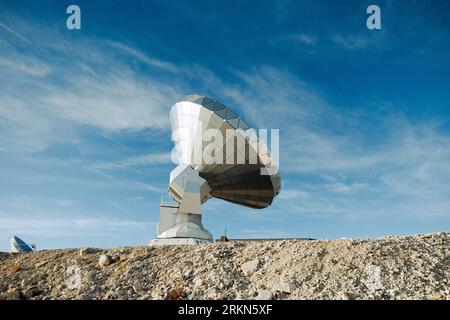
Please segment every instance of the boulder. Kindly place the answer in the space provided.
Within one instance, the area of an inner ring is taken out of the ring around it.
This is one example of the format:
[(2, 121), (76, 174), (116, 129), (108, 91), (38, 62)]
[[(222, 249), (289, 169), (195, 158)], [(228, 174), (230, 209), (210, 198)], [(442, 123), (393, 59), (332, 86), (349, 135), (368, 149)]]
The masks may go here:
[(294, 280), (288, 280), (282, 279), (274, 284), (273, 289), (280, 292), (288, 293), (292, 293), (298, 286), (297, 282)]
[(249, 275), (257, 270), (259, 266), (259, 262), (260, 263), (258, 258), (256, 258), (252, 260), (244, 263), (241, 265), (241, 269), (245, 275)]
[(268, 290), (262, 290), (260, 291), (259, 291), (257, 296), (256, 299), (257, 300), (272, 300), (273, 296), (272, 293)]
[(113, 262), (111, 257), (109, 255), (103, 254), (102, 254), (99, 259), (98, 264), (102, 267), (108, 266), (109, 265)]
[(95, 249), (91, 248), (81, 248), (79, 251), (80, 256), (83, 257), (87, 256), (89, 254), (95, 253)]

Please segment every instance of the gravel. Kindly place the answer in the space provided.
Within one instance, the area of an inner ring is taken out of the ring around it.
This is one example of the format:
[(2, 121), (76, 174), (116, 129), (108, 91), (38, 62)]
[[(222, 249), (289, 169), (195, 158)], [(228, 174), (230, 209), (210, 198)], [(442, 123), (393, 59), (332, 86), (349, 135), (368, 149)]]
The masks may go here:
[(390, 237), (372, 240), (351, 239), (310, 241), (302, 240), (226, 242), (209, 245), (154, 247), (123, 247), (111, 249), (95, 249), (91, 248), (75, 249), (41, 250), (35, 253), (0, 253), (0, 299), (259, 299), (263, 300), (278, 299), (450, 299), (450, 233), (435, 233), (406, 237)]

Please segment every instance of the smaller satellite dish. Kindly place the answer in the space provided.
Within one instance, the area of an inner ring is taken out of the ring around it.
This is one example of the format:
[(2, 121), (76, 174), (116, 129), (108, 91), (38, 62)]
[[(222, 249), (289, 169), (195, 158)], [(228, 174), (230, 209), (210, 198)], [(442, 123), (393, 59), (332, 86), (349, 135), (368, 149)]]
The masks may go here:
[(31, 252), (35, 251), (35, 245), (31, 245), (24, 242), (23, 240), (16, 236), (13, 236), (11, 239), (10, 243), (11, 245), (11, 252), (14, 253)]

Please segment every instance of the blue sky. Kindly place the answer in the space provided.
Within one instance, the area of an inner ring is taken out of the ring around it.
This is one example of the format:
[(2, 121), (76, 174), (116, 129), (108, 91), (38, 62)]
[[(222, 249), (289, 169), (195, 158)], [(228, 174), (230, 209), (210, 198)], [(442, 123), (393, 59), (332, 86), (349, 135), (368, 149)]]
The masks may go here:
[[(218, 237), (226, 228), (230, 237), (309, 237), (316, 238), (373, 237), (450, 230), (450, 4), (446, 1), (220, 1), (78, 1), (82, 14), (82, 30), (66, 29), (66, 1), (4, 1), (0, 2), (0, 250), (8, 250), (11, 235), (16, 234), (42, 248), (93, 246), (102, 247), (145, 244), (155, 236), (161, 195), (169, 202), (166, 190), (170, 171), (174, 168), (169, 156), (172, 146), (168, 116), (169, 109), (179, 98), (192, 93), (208, 95), (235, 109), (256, 128), (280, 128), (280, 151), (282, 191), (271, 207), (260, 211), (212, 199), (203, 208), (204, 225)], [(368, 30), (365, 26), (369, 4), (380, 5), (382, 17), (382, 30)]]

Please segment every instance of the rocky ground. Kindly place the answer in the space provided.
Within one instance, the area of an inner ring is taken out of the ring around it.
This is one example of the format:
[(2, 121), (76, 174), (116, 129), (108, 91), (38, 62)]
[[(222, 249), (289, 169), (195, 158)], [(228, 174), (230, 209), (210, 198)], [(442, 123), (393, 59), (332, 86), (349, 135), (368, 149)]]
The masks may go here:
[(450, 299), (450, 232), (406, 237), (390, 237), (373, 240), (323, 240), (317, 241), (299, 240), (217, 243), (212, 245), (157, 247), (127, 247), (111, 249), (79, 249), (45, 250), (29, 254), (0, 253), (0, 299)]

